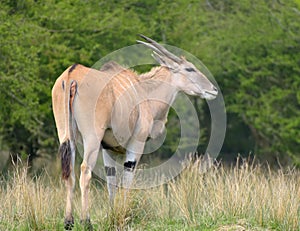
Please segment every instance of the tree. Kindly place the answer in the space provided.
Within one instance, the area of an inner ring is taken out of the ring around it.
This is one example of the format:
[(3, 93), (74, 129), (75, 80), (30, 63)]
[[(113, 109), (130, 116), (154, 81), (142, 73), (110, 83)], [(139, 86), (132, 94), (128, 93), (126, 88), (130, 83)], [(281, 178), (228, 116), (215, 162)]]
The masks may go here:
[[(29, 155), (33, 158), (39, 155), (51, 157), (57, 148), (58, 144), (51, 108), (51, 89), (55, 80), (66, 68), (74, 63), (80, 63), (90, 66), (110, 52), (134, 43), (137, 33), (142, 33), (158, 41), (185, 49), (203, 61), (218, 82), (225, 98), (226, 108), (229, 115), (227, 136), (223, 151), (235, 155), (239, 152), (248, 154), (250, 150), (264, 158), (289, 157), (296, 163), (300, 162), (299, 144), (299, 131), (300, 71), (299, 67), (300, 53), (300, 24), (299, 19), (300, 5), (298, 0), (290, 1), (261, 1), (257, 0), (225, 1), (209, 0), (194, 2), (184, 0), (172, 1), (112, 1), (108, 2), (69, 0), (55, 2), (51, 0), (39, 1), (28, 0), (16, 1), (5, 0), (0, 2), (0, 58), (0, 120), (2, 125), (0, 129), (0, 144), (7, 147), (14, 153), (21, 153), (25, 156)], [(210, 117), (204, 103), (195, 102), (197, 113), (205, 115), (201, 119)], [(177, 142), (175, 138), (163, 150), (168, 153)], [(169, 122), (176, 124), (176, 114), (171, 112)], [(178, 129), (173, 127), (168, 131), (172, 134), (178, 134)], [(209, 123), (205, 130), (209, 132)]]

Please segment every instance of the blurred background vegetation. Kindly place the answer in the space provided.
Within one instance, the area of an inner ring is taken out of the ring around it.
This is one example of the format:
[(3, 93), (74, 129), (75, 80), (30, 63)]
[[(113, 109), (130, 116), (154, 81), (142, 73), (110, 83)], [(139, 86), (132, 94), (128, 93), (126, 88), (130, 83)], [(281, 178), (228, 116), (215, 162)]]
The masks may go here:
[[(8, 154), (17, 155), (29, 160), (30, 164), (38, 168), (56, 159), (58, 142), (51, 106), (51, 89), (56, 79), (66, 68), (74, 63), (79, 63), (90, 66), (109, 53), (126, 46), (135, 44), (136, 34), (142, 33), (160, 42), (178, 47), (191, 53), (200, 59), (206, 65), (217, 81), (222, 91), (225, 101), (228, 119), (226, 139), (220, 156), (221, 159), (233, 160), (238, 154), (245, 156), (254, 155), (271, 163), (300, 164), (300, 4), (300, 0), (209, 0), (189, 1), (185, 0), (169, 1), (148, 0), (144, 1), (131, 0), (119, 1), (77, 0), (1, 0), (0, 5), (0, 152), (2, 158), (0, 167), (5, 169)], [(192, 98), (202, 126), (206, 132), (199, 145), (199, 153), (204, 153), (209, 130), (209, 113), (205, 101)], [(168, 156), (177, 144), (174, 134), (179, 134), (176, 125), (176, 113), (171, 111), (166, 145), (157, 153), (163, 156)]]

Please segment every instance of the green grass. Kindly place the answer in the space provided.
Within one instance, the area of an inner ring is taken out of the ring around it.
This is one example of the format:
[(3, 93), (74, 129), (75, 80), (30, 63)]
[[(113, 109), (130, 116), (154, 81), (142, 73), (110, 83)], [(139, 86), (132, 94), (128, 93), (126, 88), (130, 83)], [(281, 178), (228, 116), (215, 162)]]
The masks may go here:
[[(223, 231), (236, 230), (299, 230), (300, 202), (300, 179), (298, 170), (278, 170), (274, 171), (245, 163), (234, 168), (214, 167), (204, 174), (200, 174), (198, 170), (198, 162), (185, 170), (177, 180), (168, 183), (166, 193), (166, 187), (162, 186), (145, 190), (131, 190), (126, 203), (124, 203), (122, 189), (116, 197), (114, 209), (111, 209), (107, 200), (108, 196), (106, 190), (94, 181), (91, 186), (90, 200), (91, 204), (91, 219), (95, 230), (213, 230)], [(23, 167), (16, 167), (15, 171), (1, 180), (0, 193), (0, 230), (63, 230), (65, 192), (63, 183), (59, 180), (52, 179), (49, 175), (45, 174), (39, 177), (28, 177), (27, 168)], [(74, 230), (84, 230), (79, 222), (80, 208), (80, 193), (77, 187), (75, 195), (74, 208), (75, 223)]]

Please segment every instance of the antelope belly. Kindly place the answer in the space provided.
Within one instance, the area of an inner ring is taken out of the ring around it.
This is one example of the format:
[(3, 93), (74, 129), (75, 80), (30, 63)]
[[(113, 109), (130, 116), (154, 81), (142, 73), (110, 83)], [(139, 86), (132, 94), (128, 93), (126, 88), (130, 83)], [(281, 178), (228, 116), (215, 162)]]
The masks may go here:
[(121, 146), (116, 138), (113, 133), (111, 129), (110, 129), (105, 132), (103, 139), (101, 143), (103, 148), (106, 149), (122, 154), (124, 154), (126, 153), (126, 149), (122, 146)]

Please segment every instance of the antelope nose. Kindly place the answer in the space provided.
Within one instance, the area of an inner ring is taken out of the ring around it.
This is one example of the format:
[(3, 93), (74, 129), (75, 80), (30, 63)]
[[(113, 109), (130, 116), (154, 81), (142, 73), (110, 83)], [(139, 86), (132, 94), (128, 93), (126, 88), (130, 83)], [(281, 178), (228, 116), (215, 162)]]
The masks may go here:
[(217, 92), (218, 92), (218, 89), (214, 86), (213, 85), (213, 90)]

